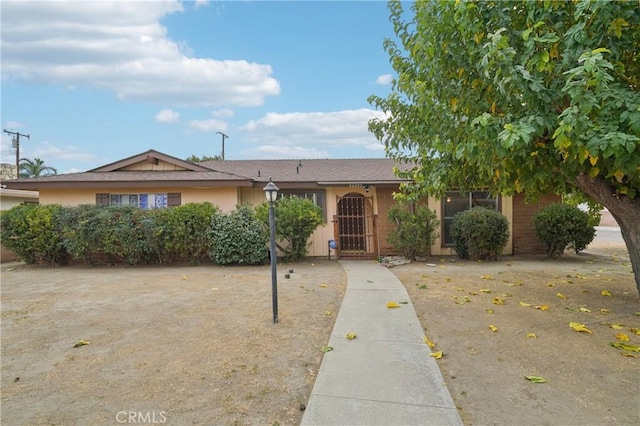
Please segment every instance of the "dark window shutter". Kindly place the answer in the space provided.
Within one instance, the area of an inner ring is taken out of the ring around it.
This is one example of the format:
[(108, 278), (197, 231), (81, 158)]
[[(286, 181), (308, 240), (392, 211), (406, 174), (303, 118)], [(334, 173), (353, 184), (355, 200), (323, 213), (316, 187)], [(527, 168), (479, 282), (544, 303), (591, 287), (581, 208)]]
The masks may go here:
[(110, 205), (110, 194), (108, 193), (97, 193), (96, 196), (96, 205), (101, 206), (106, 206)]
[(181, 193), (168, 193), (168, 207), (179, 206), (181, 205)]

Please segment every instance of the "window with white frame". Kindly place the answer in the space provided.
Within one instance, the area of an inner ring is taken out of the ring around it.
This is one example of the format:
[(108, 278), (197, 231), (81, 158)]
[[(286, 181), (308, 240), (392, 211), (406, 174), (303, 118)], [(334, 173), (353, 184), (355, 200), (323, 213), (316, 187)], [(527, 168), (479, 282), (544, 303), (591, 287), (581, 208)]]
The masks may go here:
[(492, 196), (489, 192), (483, 191), (475, 191), (463, 193), (456, 191), (446, 192), (442, 200), (442, 246), (453, 246), (453, 239), (451, 235), (451, 226), (453, 222), (453, 218), (457, 213), (479, 206), (500, 210), (499, 202), (499, 198)]
[(167, 207), (177, 206), (181, 204), (181, 193), (98, 193), (96, 196), (96, 205), (126, 206), (132, 206), (144, 209), (166, 208)]

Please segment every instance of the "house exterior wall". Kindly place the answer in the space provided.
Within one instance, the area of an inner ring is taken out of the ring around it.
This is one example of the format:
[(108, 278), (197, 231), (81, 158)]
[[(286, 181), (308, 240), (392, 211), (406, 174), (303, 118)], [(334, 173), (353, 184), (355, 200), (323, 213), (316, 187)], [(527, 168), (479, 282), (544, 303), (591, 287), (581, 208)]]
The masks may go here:
[(207, 201), (218, 206), (221, 210), (225, 212), (234, 210), (238, 202), (238, 190), (234, 187), (205, 188), (163, 187), (153, 188), (94, 188), (46, 189), (40, 191), (40, 204), (60, 204), (66, 206), (75, 206), (85, 204), (96, 204), (96, 193), (112, 193), (116, 194), (129, 193), (167, 193), (174, 192), (181, 193), (181, 204), (204, 202)]
[(121, 168), (120, 170), (133, 171), (167, 171), (186, 170), (185, 168), (177, 165), (160, 160), (158, 160), (158, 164), (154, 164), (154, 162), (148, 161), (144, 161), (129, 165)]
[(540, 195), (535, 203), (526, 203), (524, 194), (519, 194), (513, 197), (513, 209), (514, 213), (512, 223), (513, 230), (512, 233), (514, 235), (513, 246), (514, 254), (518, 255), (527, 254), (541, 254), (546, 252), (545, 246), (539, 242), (534, 230), (533, 223), (535, 216), (540, 209), (551, 204), (561, 202), (561, 196), (554, 194)]

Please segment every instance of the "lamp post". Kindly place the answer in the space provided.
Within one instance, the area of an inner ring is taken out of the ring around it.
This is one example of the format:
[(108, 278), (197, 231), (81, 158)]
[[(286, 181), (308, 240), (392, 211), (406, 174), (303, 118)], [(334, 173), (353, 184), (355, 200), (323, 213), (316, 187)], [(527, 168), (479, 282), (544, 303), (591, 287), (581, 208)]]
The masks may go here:
[(270, 239), (270, 257), (271, 267), (272, 289), (273, 321), (274, 323), (278, 323), (278, 311), (277, 288), (277, 260), (275, 236), (275, 210), (274, 205), (277, 198), (277, 193), (279, 189), (272, 181), (270, 176), (268, 184), (263, 188), (266, 198), (269, 203), (269, 217)]

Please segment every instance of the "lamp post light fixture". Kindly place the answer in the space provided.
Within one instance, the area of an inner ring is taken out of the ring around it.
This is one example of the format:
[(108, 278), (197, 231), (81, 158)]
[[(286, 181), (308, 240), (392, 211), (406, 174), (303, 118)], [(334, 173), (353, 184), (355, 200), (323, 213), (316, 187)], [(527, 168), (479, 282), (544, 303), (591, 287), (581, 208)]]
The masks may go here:
[(277, 194), (279, 189), (272, 181), (270, 176), (268, 184), (263, 188), (266, 198), (269, 203), (269, 217), (270, 239), (270, 259), (271, 267), (272, 289), (273, 321), (274, 323), (278, 323), (278, 310), (277, 287), (277, 260), (275, 234), (275, 209), (274, 205), (277, 199)]

